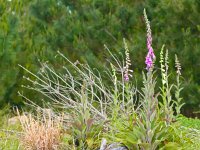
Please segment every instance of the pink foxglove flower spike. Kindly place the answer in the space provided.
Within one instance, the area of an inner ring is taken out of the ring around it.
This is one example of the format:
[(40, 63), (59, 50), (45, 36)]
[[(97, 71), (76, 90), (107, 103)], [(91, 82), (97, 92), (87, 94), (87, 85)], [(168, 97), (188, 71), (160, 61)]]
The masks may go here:
[(144, 8), (144, 18), (146, 23), (147, 33), (147, 47), (148, 51), (145, 62), (146, 66), (146, 68), (148, 71), (153, 67), (153, 63), (156, 57), (155, 56), (152, 46), (152, 36), (151, 32), (150, 23), (147, 17), (146, 11)]

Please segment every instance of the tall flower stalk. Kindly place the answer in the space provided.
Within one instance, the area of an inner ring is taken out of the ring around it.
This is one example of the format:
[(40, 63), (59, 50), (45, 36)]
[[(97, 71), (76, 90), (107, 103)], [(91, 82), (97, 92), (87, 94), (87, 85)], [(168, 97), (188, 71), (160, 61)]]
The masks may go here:
[(153, 64), (156, 57), (155, 56), (152, 46), (152, 36), (151, 32), (150, 23), (147, 17), (146, 11), (144, 8), (144, 18), (146, 23), (147, 33), (147, 47), (148, 51), (145, 62), (146, 66), (146, 68), (149, 72), (153, 67)]
[(129, 81), (129, 77), (132, 77), (131, 73), (134, 71), (130, 69), (131, 62), (129, 52), (128, 46), (126, 42), (125, 38), (123, 39), (124, 45), (126, 58), (125, 63), (125, 65), (124, 70), (125, 68), (124, 75), (124, 79), (125, 81)]
[(175, 88), (176, 90), (175, 95), (176, 101), (174, 101), (175, 105), (176, 105), (175, 107), (177, 115), (181, 114), (180, 113), (181, 107), (185, 104), (182, 102), (182, 98), (180, 97), (180, 93), (183, 89), (181, 86), (180, 75), (181, 77), (181, 65), (178, 59), (177, 55), (175, 55), (175, 64), (177, 76), (176, 77), (176, 83)]
[(124, 70), (123, 75), (122, 73), (123, 77), (123, 81), (122, 79), (123, 87), (123, 93), (122, 91), (123, 95), (123, 99), (121, 107), (124, 111), (125, 103), (125, 99), (130, 99), (126, 97), (128, 96), (126, 95), (130, 95), (128, 94), (130, 89), (128, 81), (131, 79), (128, 77), (132, 77), (132, 74), (130, 74), (134, 71), (130, 69), (131, 63), (129, 51), (127, 43), (124, 37), (123, 39), (124, 46), (125, 52), (125, 57), (126, 55), (125, 62), (125, 66), (123, 70)]
[(164, 119), (167, 125), (170, 125), (174, 117), (174, 113), (173, 108), (174, 105), (173, 100), (171, 95), (171, 91), (173, 87), (173, 85), (170, 86), (169, 83), (169, 77), (168, 72), (169, 66), (168, 55), (168, 51), (167, 49), (164, 56), (164, 44), (161, 49), (160, 56), (161, 73), (162, 79), (162, 88), (160, 88), (161, 90), (162, 103), (160, 103), (161, 107), (161, 112), (163, 113), (164, 117)]
[(147, 28), (147, 44), (148, 54), (147, 54), (145, 63), (146, 63), (147, 74), (145, 75), (143, 72), (143, 82), (144, 86), (142, 89), (142, 99), (141, 103), (142, 107), (141, 112), (139, 115), (140, 120), (139, 118), (137, 125), (139, 128), (141, 134), (140, 135), (141, 142), (139, 145), (140, 149), (145, 150), (143, 149), (153, 150), (157, 149), (158, 146), (160, 141), (159, 136), (165, 130), (158, 121), (159, 120), (158, 109), (158, 100), (157, 98), (159, 94), (156, 94), (154, 90), (156, 85), (156, 82), (153, 76), (154, 75), (153, 68), (153, 64), (155, 60), (155, 57), (152, 46), (152, 38), (150, 26), (150, 23), (147, 17), (145, 9), (144, 11), (144, 16)]

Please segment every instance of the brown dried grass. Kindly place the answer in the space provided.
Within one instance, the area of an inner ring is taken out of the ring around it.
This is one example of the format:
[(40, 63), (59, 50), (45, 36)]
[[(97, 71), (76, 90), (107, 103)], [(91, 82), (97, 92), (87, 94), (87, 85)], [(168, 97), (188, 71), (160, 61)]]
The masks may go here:
[(56, 119), (52, 117), (50, 113), (49, 114), (48, 116), (44, 115), (41, 118), (37, 116), (38, 117), (34, 117), (34, 116), (30, 114), (27, 117), (26, 115), (26, 119), (20, 119), (21, 124), (22, 126), (23, 134), (20, 139), (21, 143), (25, 150), (56, 150), (58, 149), (61, 142), (61, 129), (62, 119)]

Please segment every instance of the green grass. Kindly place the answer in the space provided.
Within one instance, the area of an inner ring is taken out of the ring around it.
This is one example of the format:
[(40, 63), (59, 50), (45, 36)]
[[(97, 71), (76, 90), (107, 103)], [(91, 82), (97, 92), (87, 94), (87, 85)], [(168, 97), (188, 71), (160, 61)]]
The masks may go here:
[[(20, 145), (19, 142), (19, 136), (20, 128), (19, 124), (10, 126), (7, 126), (6, 123), (4, 125), (0, 127), (0, 146), (1, 150), (18, 150)], [(19, 149), (21, 150), (21, 148)]]
[[(1, 150), (18, 150), (18, 149), (22, 150), (22, 147), (20, 147), (19, 134), (21, 130), (21, 128), (19, 124), (13, 125), (8, 125), (7, 120), (9, 115), (5, 113), (2, 113), (2, 111), (0, 111), (1, 115), (0, 117), (1, 121), (0, 128), (0, 146)], [(200, 142), (198, 137), (200, 136), (200, 135), (194, 135), (199, 133), (195, 131), (200, 131), (200, 119), (194, 118), (188, 118), (182, 115), (180, 115), (177, 119), (178, 123), (182, 126), (185, 127), (180, 131), (179, 129), (179, 131), (177, 130), (176, 132), (181, 132), (175, 134), (186, 134), (188, 138), (184, 138), (184, 142), (185, 140), (186, 142), (184, 147), (188, 149), (196, 149)], [(170, 143), (163, 148), (166, 149), (170, 149)], [(67, 144), (69, 142), (64, 140), (63, 139), (63, 144)]]
[(17, 136), (19, 136), (18, 132), (19, 133), (21, 129), (20, 124), (12, 125), (8, 125), (8, 118), (10, 118), (11, 114), (9, 110), (9, 107), (7, 107), (1, 110), (0, 111), (0, 150), (18, 150), (18, 149), (22, 150), (22, 148), (19, 148), (19, 137)]
[(177, 119), (181, 124), (182, 126), (195, 129), (200, 130), (200, 119), (194, 118), (188, 118), (182, 115), (177, 118)]

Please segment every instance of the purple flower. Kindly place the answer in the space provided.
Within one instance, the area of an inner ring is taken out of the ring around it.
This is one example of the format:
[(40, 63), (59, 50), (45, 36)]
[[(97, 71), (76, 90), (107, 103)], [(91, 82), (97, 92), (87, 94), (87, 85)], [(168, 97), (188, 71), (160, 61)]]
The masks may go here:
[(153, 63), (156, 57), (155, 56), (152, 46), (152, 37), (151, 32), (150, 23), (147, 17), (146, 12), (144, 9), (144, 18), (146, 23), (147, 29), (147, 47), (148, 51), (145, 62), (146, 66), (146, 68), (148, 71), (153, 67)]
[(129, 77), (128, 74), (124, 74), (124, 79), (125, 81), (129, 81)]

